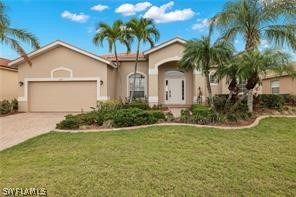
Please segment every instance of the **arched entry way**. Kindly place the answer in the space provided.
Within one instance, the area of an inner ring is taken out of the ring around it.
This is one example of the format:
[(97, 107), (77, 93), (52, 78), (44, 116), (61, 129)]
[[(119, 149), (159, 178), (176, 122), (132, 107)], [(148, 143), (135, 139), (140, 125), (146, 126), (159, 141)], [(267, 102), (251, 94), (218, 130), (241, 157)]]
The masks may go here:
[(182, 72), (178, 70), (177, 66), (178, 62), (176, 61), (170, 61), (172, 62), (167, 62), (162, 64), (158, 66), (158, 93), (159, 103), (165, 105), (188, 105), (192, 104), (193, 96), (192, 90), (193, 78), (193, 74), (192, 70), (186, 72)]

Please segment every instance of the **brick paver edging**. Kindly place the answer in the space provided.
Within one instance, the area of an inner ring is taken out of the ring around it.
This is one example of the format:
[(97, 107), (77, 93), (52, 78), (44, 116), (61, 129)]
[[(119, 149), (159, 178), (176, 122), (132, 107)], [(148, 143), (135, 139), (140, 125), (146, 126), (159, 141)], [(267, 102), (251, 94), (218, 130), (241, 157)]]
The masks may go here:
[(190, 126), (200, 128), (212, 128), (229, 130), (230, 129), (234, 130), (235, 129), (243, 129), (250, 128), (254, 127), (258, 125), (262, 119), (273, 117), (279, 117), (292, 118), (296, 118), (296, 115), (263, 115), (265, 116), (260, 116), (256, 118), (254, 122), (249, 125), (234, 127), (236, 126), (224, 126), (204, 125), (195, 124), (179, 123), (161, 123), (149, 125), (136, 126), (130, 127), (117, 128), (103, 129), (99, 129), (73, 130), (66, 130), (56, 129), (53, 131), (62, 132), (101, 132), (112, 131), (131, 130), (143, 128), (158, 126)]

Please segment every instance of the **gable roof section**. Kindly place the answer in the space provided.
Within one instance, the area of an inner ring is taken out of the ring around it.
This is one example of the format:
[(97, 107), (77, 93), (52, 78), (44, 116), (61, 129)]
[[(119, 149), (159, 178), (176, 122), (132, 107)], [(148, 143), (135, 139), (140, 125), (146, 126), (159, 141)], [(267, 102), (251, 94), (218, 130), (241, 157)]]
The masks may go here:
[[(29, 59), (30, 58), (38, 55), (48, 51), (59, 46), (62, 46), (71, 50), (87, 56), (96, 60), (100, 61), (109, 65), (113, 67), (116, 67), (111, 62), (101, 57), (89, 52), (79, 48), (75, 47), (74, 46), (59, 40), (56, 41), (51, 43), (39, 49), (28, 54)], [(10, 64), (7, 65), (11, 66), (16, 65), (19, 63), (24, 61), (25, 60), (21, 57), (18, 58), (8, 63)]]
[(172, 44), (177, 43), (186, 44), (187, 41), (185, 39), (178, 37), (177, 36), (176, 38), (169, 40), (158, 45), (148, 50), (144, 51), (144, 55), (147, 55), (151, 53), (159, 50), (163, 48)]

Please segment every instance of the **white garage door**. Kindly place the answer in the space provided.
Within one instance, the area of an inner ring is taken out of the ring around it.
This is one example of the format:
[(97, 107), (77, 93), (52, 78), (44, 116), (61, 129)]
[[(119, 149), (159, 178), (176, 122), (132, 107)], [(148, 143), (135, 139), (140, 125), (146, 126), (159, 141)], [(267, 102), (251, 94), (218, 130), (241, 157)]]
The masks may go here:
[(92, 109), (89, 107), (96, 107), (96, 93), (97, 95), (96, 86), (96, 81), (56, 81), (54, 82), (29, 82), (29, 107), (30, 111), (35, 112), (78, 112), (82, 110), (85, 111), (89, 111)]

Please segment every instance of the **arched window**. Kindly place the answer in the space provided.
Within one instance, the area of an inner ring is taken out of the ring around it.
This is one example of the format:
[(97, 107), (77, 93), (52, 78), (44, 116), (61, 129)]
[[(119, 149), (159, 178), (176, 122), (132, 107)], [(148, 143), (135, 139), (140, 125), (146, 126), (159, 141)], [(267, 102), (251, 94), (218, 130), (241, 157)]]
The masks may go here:
[(140, 73), (137, 73), (136, 76), (134, 75), (136, 74), (130, 74), (128, 77), (128, 86), (129, 98), (131, 95), (131, 93), (133, 89), (134, 76), (136, 77), (135, 86), (134, 97), (135, 98), (144, 98), (145, 96), (146, 83), (146, 79), (144, 75)]
[(210, 83), (213, 84), (218, 84), (218, 79), (215, 75), (215, 71), (211, 71), (209, 75)]

